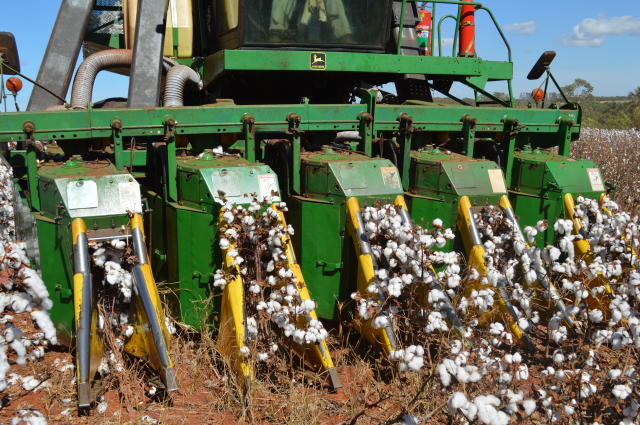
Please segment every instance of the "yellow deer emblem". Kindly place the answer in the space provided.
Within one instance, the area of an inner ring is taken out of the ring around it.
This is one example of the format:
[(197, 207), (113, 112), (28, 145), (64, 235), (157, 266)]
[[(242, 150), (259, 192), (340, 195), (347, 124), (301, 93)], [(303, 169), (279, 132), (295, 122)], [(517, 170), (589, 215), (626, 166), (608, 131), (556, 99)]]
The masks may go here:
[(311, 68), (314, 69), (325, 69), (326, 67), (326, 57), (324, 53), (312, 53), (311, 56)]

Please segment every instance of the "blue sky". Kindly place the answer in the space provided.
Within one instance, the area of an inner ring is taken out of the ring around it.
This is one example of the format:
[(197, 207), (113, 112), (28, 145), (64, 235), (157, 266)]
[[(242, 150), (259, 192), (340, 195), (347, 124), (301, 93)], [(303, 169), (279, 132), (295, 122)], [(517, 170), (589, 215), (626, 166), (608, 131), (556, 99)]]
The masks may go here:
[[(488, 0), (481, 2), (493, 11), (498, 21), (503, 27), (512, 47), (515, 65), (514, 92), (518, 94), (536, 88), (538, 83), (526, 81), (525, 75), (543, 50), (556, 50), (558, 54), (552, 68), (561, 85), (571, 83), (576, 77), (583, 78), (595, 85), (595, 93), (599, 95), (625, 95), (640, 84), (640, 57), (637, 53), (640, 36), (640, 2), (633, 0), (611, 0), (607, 2), (591, 0), (535, 0), (526, 2), (521, 0)], [(61, 0), (22, 0), (13, 2), (4, 2), (2, 31), (9, 31), (15, 34), (19, 47), (23, 73), (35, 79)], [(477, 20), (478, 32), (476, 44), (479, 56), (486, 59), (502, 60), (507, 57), (504, 47), (484, 12), (480, 12)], [(94, 93), (94, 99), (115, 96), (127, 96), (127, 78), (103, 72), (98, 78)], [(26, 107), (31, 85), (25, 82), (25, 88), (17, 98), (22, 109)], [(453, 37), (452, 24), (443, 26), (443, 39)], [(491, 86), (490, 91), (505, 91), (503, 87)], [(13, 110), (13, 102), (11, 98), (9, 110)]]

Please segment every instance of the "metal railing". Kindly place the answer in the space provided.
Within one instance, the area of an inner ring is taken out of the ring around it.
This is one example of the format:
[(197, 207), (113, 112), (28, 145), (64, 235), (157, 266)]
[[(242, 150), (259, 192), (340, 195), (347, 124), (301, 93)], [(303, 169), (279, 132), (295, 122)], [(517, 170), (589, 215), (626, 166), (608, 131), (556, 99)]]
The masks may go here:
[[(504, 43), (507, 50), (508, 62), (512, 62), (512, 49), (503, 31), (491, 10), (478, 2), (471, 2), (455, 0), (432, 0), (421, 2), (423, 7), (431, 3), (432, 18), (431, 27), (431, 34), (434, 34), (434, 24), (437, 18), (436, 12), (437, 10), (437, 4), (445, 4), (458, 5), (458, 15), (445, 15), (438, 21), (437, 26), (438, 55), (442, 57), (442, 45), (441, 26), (444, 21), (449, 18), (455, 19), (456, 23), (452, 56), (456, 56), (456, 50), (460, 25), (460, 6), (465, 5), (474, 5), (476, 10), (483, 10), (487, 12)], [(397, 45), (397, 55), (401, 54), (404, 25), (405, 18), (404, 13), (406, 9), (407, 0), (402, 0)], [(434, 45), (433, 40), (430, 40), (430, 46)]]

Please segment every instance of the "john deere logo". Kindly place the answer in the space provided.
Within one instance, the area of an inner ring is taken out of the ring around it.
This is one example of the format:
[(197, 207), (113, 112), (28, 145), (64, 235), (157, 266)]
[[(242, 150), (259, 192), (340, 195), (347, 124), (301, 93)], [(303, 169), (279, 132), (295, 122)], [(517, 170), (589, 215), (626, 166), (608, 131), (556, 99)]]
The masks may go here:
[(316, 70), (325, 70), (326, 68), (326, 55), (325, 53), (321, 53), (313, 52), (312, 54), (311, 52), (310, 63), (310, 68)]

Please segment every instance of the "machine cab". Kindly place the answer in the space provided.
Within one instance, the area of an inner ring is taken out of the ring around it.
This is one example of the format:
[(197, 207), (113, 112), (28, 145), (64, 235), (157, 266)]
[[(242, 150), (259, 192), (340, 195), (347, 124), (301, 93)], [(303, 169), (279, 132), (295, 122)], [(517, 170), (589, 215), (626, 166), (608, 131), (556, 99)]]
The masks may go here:
[(224, 49), (273, 48), (340, 50), (370, 52), (383, 52), (388, 40), (391, 11), (391, 0), (209, 0), (207, 17), (210, 24), (208, 30), (208, 54)]

